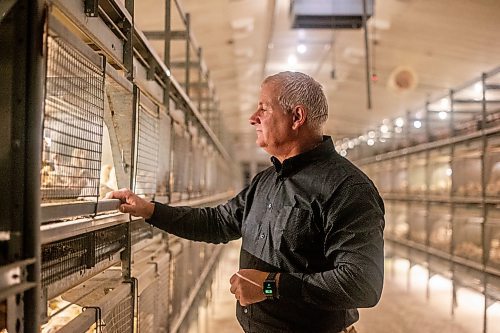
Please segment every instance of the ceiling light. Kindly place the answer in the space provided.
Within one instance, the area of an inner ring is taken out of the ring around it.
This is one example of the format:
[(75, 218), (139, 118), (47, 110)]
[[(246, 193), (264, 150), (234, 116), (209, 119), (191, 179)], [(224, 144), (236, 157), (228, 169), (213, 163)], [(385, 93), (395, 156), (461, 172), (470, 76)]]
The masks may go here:
[(353, 149), (355, 145), (353, 141), (351, 139), (348, 143), (348, 147), (349, 149)]
[(417, 120), (413, 122), (413, 124), (414, 128), (418, 129), (421, 128), (422, 124), (421, 121)]
[(371, 138), (375, 138), (375, 132), (373, 131), (369, 131), (368, 133), (368, 137)]
[(386, 125), (382, 125), (380, 128), (381, 133), (388, 133), (389, 131), (389, 127)]
[(395, 121), (395, 125), (400, 128), (404, 126), (404, 119), (401, 117), (397, 118)]
[(368, 138), (367, 143), (369, 146), (373, 146), (375, 142), (373, 139), (369, 139)]
[(347, 155), (347, 151), (343, 149), (340, 151), (340, 155), (344, 157)]
[(298, 64), (297, 63), (297, 58), (296, 56), (292, 54), (293, 55), (289, 55), (288, 60), (288, 64), (293, 66), (294, 65)]
[(482, 82), (478, 82), (474, 84), (474, 90), (477, 94), (481, 94), (483, 89), (482, 88)]
[(446, 170), (446, 174), (447, 176), (451, 176), (452, 174), (452, 169), (451, 168), (447, 168)]
[(307, 49), (306, 45), (302, 44), (299, 44), (297, 47), (297, 52), (300, 54), (304, 54), (307, 50)]
[(441, 120), (445, 120), (447, 117), (447, 112), (443, 111), (442, 111), (438, 113), (438, 115)]
[(449, 110), (450, 108), (450, 100), (447, 98), (442, 98), (440, 101), (440, 108), (444, 110)]

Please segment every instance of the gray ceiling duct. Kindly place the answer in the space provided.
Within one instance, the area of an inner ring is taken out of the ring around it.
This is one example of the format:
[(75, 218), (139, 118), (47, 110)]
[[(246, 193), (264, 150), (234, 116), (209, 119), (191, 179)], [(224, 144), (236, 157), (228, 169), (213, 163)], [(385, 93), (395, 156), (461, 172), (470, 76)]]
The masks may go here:
[[(292, 28), (317, 29), (360, 29), (363, 25), (363, 0), (291, 0), (290, 11), (292, 19)], [(366, 0), (366, 9), (367, 19), (373, 16), (374, 0)]]

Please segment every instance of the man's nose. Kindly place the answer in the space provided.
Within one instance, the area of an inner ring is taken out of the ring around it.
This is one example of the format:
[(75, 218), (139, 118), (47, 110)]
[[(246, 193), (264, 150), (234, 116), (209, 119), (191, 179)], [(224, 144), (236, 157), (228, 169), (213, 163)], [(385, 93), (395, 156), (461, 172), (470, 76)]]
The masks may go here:
[(256, 125), (256, 124), (260, 123), (260, 121), (258, 115), (258, 111), (255, 112), (250, 116), (249, 121), (251, 125)]

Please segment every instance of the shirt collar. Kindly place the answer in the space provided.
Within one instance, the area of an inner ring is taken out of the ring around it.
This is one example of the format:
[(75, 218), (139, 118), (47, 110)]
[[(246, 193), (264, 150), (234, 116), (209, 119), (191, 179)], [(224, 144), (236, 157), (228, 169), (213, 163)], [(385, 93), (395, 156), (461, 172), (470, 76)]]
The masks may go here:
[(271, 160), (274, 166), (276, 172), (281, 176), (287, 176), (294, 172), (299, 170), (315, 161), (320, 160), (336, 152), (333, 143), (331, 136), (323, 136), (323, 141), (319, 145), (312, 149), (303, 153), (297, 155), (284, 160), (282, 164), (276, 157), (272, 156)]

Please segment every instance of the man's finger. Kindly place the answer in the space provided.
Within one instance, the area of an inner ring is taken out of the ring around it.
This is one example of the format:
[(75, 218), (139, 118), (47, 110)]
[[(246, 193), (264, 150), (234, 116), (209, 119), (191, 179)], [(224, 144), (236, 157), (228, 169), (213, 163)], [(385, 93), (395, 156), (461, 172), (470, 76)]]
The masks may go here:
[(133, 206), (126, 204), (121, 204), (119, 210), (123, 213), (133, 213), (134, 211)]

